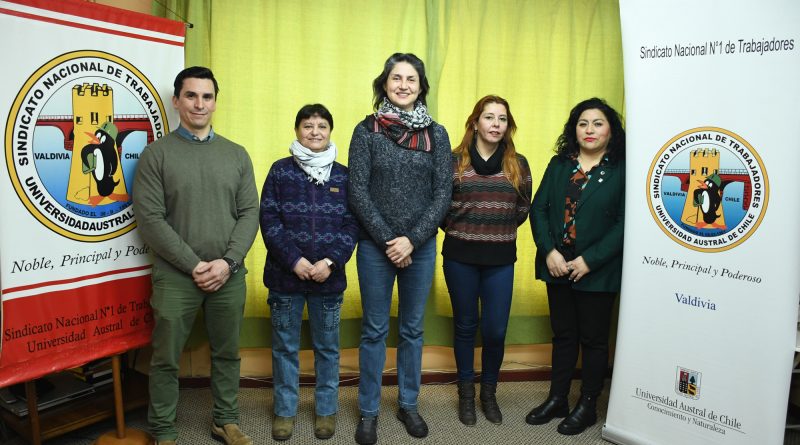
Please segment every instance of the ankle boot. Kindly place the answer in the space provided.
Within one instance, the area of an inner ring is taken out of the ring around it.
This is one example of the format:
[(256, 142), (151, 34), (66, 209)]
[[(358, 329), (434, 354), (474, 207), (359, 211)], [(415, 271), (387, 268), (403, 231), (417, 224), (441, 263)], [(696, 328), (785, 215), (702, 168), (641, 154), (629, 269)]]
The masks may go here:
[(567, 398), (564, 396), (549, 396), (543, 403), (531, 410), (525, 419), (526, 423), (533, 425), (539, 425), (546, 424), (554, 418), (558, 417), (560, 418), (565, 417), (569, 414), (569, 410)]
[(471, 426), (476, 425), (475, 394), (474, 382), (470, 381), (459, 381), (457, 385), (459, 398), (458, 407), (458, 415), (459, 419), (464, 425)]
[(495, 424), (502, 424), (502, 414), (496, 400), (496, 384), (490, 384), (482, 382), (480, 386), (480, 400), (482, 409), (487, 420)]
[(558, 432), (565, 435), (574, 435), (582, 433), (585, 429), (595, 424), (597, 420), (596, 407), (596, 396), (581, 395), (579, 402), (573, 410), (557, 427)]

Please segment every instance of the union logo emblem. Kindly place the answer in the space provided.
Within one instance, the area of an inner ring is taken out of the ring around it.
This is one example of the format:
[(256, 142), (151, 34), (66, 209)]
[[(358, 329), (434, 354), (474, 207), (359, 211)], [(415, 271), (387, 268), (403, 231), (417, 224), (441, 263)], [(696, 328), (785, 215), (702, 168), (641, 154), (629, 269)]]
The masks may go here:
[(114, 55), (98, 51), (75, 51), (55, 57), (32, 74), (21, 88), (10, 110), (5, 134), (6, 164), (11, 181), (20, 200), (38, 221), (58, 234), (74, 240), (96, 242), (114, 238), (132, 230), (135, 226), (130, 193), (135, 169), (139, 156), (146, 145), (167, 133), (166, 114), (161, 99), (150, 81), (130, 63)]
[(713, 252), (728, 250), (742, 243), (756, 231), (767, 209), (769, 190), (767, 172), (758, 154), (748, 142), (733, 132), (718, 127), (702, 127), (685, 131), (674, 137), (662, 147), (651, 164), (647, 179), (647, 196), (651, 214), (663, 232), (676, 242), (696, 251)]

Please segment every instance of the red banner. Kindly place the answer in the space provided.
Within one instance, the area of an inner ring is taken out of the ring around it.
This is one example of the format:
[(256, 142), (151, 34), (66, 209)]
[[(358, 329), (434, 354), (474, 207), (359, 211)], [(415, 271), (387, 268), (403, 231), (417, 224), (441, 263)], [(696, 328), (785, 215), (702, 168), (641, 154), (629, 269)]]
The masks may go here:
[[(106, 356), (147, 344), (152, 330), (152, 312), (149, 301), (151, 287), (149, 275), (116, 280), (105, 283), (8, 300), (3, 303), (3, 313), (11, 316), (4, 318), (3, 335), (3, 353), (0, 359), (0, 387), (18, 381), (25, 381), (49, 373), (80, 365), (95, 358)], [(36, 316), (14, 316), (14, 314), (27, 314)]]

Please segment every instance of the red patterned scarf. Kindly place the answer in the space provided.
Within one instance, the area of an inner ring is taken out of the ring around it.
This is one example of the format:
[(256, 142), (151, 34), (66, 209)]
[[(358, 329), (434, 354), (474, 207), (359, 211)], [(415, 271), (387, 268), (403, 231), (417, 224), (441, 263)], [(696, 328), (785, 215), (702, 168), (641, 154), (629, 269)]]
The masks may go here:
[(403, 148), (418, 151), (430, 152), (432, 148), (431, 138), (429, 132), (429, 126), (418, 130), (408, 128), (400, 119), (399, 116), (392, 114), (380, 114), (376, 117), (373, 115), (368, 116), (368, 125), (375, 133), (379, 132), (385, 135)]

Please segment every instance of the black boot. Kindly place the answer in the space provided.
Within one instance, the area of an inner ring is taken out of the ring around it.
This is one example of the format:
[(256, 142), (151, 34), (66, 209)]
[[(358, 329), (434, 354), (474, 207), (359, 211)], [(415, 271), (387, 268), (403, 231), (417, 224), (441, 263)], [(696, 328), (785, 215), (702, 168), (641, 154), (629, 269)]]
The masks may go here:
[(495, 424), (502, 424), (502, 414), (498, 405), (495, 394), (496, 392), (496, 384), (490, 384), (482, 382), (480, 386), (480, 400), (482, 409), (487, 420)]
[(574, 435), (582, 433), (585, 429), (595, 424), (597, 420), (596, 407), (596, 396), (581, 395), (579, 402), (573, 410), (557, 427), (558, 432), (565, 435)]
[(422, 417), (415, 411), (407, 411), (406, 409), (400, 408), (397, 413), (397, 417), (405, 426), (407, 433), (412, 436), (418, 438), (423, 438), (427, 436), (429, 432), (428, 426)]
[(471, 381), (459, 381), (457, 385), (458, 389), (459, 402), (458, 403), (458, 415), (459, 419), (464, 425), (471, 426), (476, 425), (475, 394), (474, 383)]
[(533, 425), (540, 425), (548, 423), (551, 420), (556, 417), (561, 418), (565, 417), (569, 414), (569, 410), (567, 398), (563, 396), (549, 396), (543, 403), (531, 410), (525, 419), (526, 423)]
[(377, 443), (377, 416), (371, 416), (369, 417), (361, 417), (355, 433), (355, 442), (361, 445), (372, 445)]

